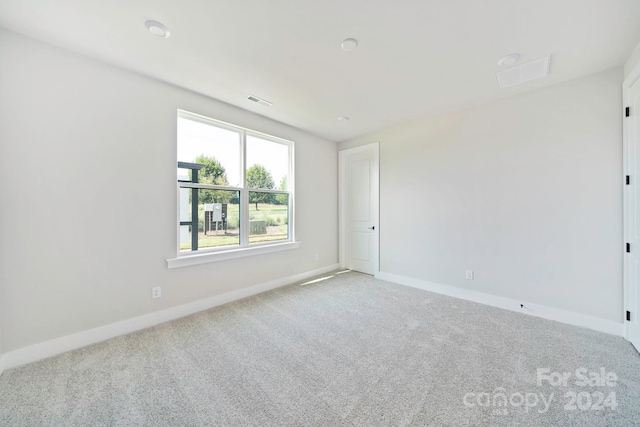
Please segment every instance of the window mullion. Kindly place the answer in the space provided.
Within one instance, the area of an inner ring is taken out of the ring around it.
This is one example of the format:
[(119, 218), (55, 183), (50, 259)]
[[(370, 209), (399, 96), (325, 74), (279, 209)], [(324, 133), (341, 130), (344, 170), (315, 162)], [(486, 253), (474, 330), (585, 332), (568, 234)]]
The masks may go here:
[(294, 147), (291, 143), (288, 147), (288, 159), (289, 163), (288, 168), (288, 188), (287, 188), (289, 196), (288, 197), (288, 239), (295, 240), (295, 198), (294, 194), (295, 176)]
[(243, 189), (240, 187), (236, 187), (216, 185), (196, 183), (186, 182), (178, 182), (179, 188), (195, 188), (212, 190), (235, 191), (239, 191)]
[(240, 246), (249, 246), (249, 241), (250, 224), (249, 219), (249, 192), (247, 188), (246, 172), (247, 166), (247, 158), (246, 131), (242, 130), (241, 133), (241, 178), (243, 190), (240, 193), (240, 219), (241, 223), (240, 232)]
[(246, 189), (249, 190), (253, 192), (265, 193), (274, 194), (289, 194), (290, 192), (286, 190), (271, 189), (257, 188), (250, 188)]

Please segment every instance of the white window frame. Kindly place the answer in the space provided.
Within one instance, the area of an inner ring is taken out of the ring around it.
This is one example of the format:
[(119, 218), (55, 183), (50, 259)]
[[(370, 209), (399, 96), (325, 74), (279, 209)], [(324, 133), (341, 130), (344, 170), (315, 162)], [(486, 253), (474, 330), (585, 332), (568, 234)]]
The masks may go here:
[[(224, 122), (194, 113), (178, 109), (176, 120), (183, 118), (200, 122), (209, 125), (240, 133), (240, 142), (241, 182), (239, 187), (176, 182), (176, 193), (177, 197), (176, 208), (177, 217), (176, 224), (176, 258), (167, 259), (167, 268), (172, 268), (231, 259), (297, 248), (301, 244), (295, 240), (295, 210), (294, 195), (295, 191), (294, 158), (294, 143), (295, 142)], [(239, 191), (240, 237), (239, 245), (231, 247), (219, 247), (199, 249), (195, 251), (185, 252), (180, 252), (180, 188), (193, 188)], [(287, 178), (288, 190), (277, 190), (250, 188), (246, 185), (246, 178), (247, 166), (246, 162), (247, 136), (251, 136), (287, 146), (288, 150), (288, 174)], [(288, 210), (288, 239), (269, 242), (263, 242), (249, 243), (249, 236), (250, 227), (249, 218), (249, 194), (252, 191), (279, 194), (288, 194), (289, 203)], [(178, 160), (176, 155), (176, 165)]]

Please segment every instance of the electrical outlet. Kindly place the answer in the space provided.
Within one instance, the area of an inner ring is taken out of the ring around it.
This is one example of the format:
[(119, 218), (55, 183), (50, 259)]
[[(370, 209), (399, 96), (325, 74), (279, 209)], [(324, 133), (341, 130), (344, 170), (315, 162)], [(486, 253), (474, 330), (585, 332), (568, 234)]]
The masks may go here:
[(315, 254), (315, 261), (318, 261), (319, 259), (319, 254)]
[(161, 287), (156, 287), (152, 288), (152, 299), (159, 298), (162, 296)]
[(474, 271), (470, 270), (467, 270), (466, 273), (466, 279), (469, 280), (474, 280)]

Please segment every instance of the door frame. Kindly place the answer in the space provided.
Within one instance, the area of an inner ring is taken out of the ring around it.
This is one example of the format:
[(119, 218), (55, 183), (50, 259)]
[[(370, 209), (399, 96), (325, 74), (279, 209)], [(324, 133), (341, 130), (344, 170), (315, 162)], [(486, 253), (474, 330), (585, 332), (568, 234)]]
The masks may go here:
[(380, 272), (379, 263), (380, 246), (379, 213), (380, 204), (379, 201), (379, 179), (380, 175), (379, 170), (379, 142), (375, 142), (339, 151), (339, 260), (342, 268), (346, 268), (347, 264), (346, 255), (346, 229), (347, 225), (346, 216), (346, 211), (347, 189), (345, 184), (346, 178), (346, 164), (345, 160), (348, 155), (372, 149), (374, 153), (372, 183), (374, 196), (372, 202), (374, 206), (374, 216), (373, 221), (375, 229), (373, 233), (373, 253), (374, 277), (378, 277)]
[[(630, 200), (630, 188), (626, 184), (626, 176), (629, 175), (631, 170), (630, 165), (632, 158), (629, 154), (632, 142), (630, 141), (631, 133), (629, 127), (631, 121), (626, 118), (624, 113), (626, 108), (630, 106), (629, 91), (632, 86), (636, 83), (640, 84), (640, 62), (632, 71), (624, 81), (622, 87), (622, 105), (623, 127), (623, 175), (622, 179), (623, 191), (623, 233), (624, 241), (620, 248), (625, 247), (624, 243), (631, 241), (630, 229), (629, 225), (631, 209)], [(633, 285), (629, 279), (629, 259), (625, 249), (623, 249), (623, 265), (623, 336), (628, 342), (630, 339), (629, 323), (626, 319), (626, 312), (632, 310), (632, 304), (631, 297), (634, 293), (631, 288)], [(632, 184), (636, 185), (640, 185), (640, 176), (634, 176)], [(640, 313), (632, 313), (632, 316), (639, 316)], [(640, 242), (635, 242), (634, 242), (637, 247)], [(636, 293), (640, 292), (640, 289), (636, 289)], [(635, 111), (631, 114), (638, 114)]]

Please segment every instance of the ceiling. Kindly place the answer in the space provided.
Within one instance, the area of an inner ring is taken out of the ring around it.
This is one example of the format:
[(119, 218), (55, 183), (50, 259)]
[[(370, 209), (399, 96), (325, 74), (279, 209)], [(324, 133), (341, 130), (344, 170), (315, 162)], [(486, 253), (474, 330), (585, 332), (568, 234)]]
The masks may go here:
[[(417, 118), (450, 112), (623, 65), (640, 38), (640, 0), (414, 0), (382, 1), (360, 0), (234, 0), (115, 0), (105, 1), (69, 0), (3, 0), (0, 4), (0, 26), (97, 59), (201, 93), (337, 142)], [(518, 64), (551, 54), (550, 76), (507, 89), (498, 89), (494, 73), (502, 68), (496, 62), (504, 55), (514, 52), (522, 54)], [(162, 22), (171, 30), (171, 38), (161, 39), (151, 34), (143, 24), (150, 18)], [(359, 47), (349, 53), (340, 49), (341, 40), (351, 37), (358, 39)], [(270, 108), (245, 99), (250, 93), (274, 103)], [(339, 121), (338, 116), (349, 116), (350, 121)]]

